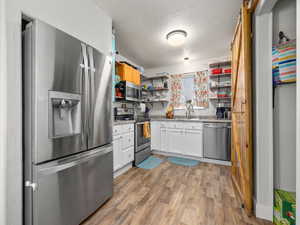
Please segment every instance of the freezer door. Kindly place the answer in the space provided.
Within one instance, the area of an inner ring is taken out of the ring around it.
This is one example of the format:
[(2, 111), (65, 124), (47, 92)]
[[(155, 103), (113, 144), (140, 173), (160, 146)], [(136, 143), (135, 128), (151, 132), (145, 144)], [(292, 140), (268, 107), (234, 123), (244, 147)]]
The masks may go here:
[(90, 96), (90, 100), (89, 119), (88, 123), (89, 127), (88, 140), (88, 148), (93, 148), (107, 144), (112, 142), (112, 111), (111, 113), (112, 103), (111, 99), (112, 91), (111, 57), (106, 56), (91, 47), (88, 47), (89, 72), (90, 90), (89, 89)]
[[(81, 95), (88, 86), (84, 82), (88, 72), (85, 68), (85, 63), (87, 66), (87, 55), (84, 62), (82, 45), (80, 41), (65, 33), (36, 19), (31, 27), (28, 28), (24, 36), (24, 45), (29, 47), (24, 47), (24, 73), (24, 110), (27, 121), (25, 124), (24, 132), (26, 136), (25, 139), (32, 140), (30, 144), (26, 146), (26, 152), (32, 151), (32, 162), (39, 163), (59, 158), (82, 151), (87, 149), (87, 136), (83, 133), (86, 126), (83, 124), (74, 132), (71, 130), (78, 121), (74, 122), (72, 118), (78, 118), (71, 113), (67, 108), (61, 110), (58, 106), (56, 114), (50, 112), (52, 103), (58, 100), (63, 104), (70, 101), (70, 99), (53, 99), (51, 93), (58, 93), (62, 96)], [(50, 129), (54, 123), (64, 132), (57, 132), (58, 134), (67, 133), (67, 135), (58, 137), (51, 132), (57, 128)], [(87, 112), (81, 112), (82, 120), (78, 123), (86, 121)], [(87, 98), (81, 98), (81, 106), (84, 106)], [(56, 116), (56, 122), (51, 116)], [(70, 116), (69, 120), (66, 116)]]
[(112, 196), (113, 168), (113, 164), (112, 145), (103, 147), (61, 160), (40, 165), (33, 168), (34, 178), (34, 182), (37, 188), (33, 192), (33, 225), (78, 225)]

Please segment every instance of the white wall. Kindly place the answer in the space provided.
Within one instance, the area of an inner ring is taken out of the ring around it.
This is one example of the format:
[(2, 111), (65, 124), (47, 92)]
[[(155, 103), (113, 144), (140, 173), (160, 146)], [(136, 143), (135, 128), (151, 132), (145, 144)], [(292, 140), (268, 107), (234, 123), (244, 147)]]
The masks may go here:
[[(6, 118), (6, 112), (5, 107), (0, 108), (5, 110), (0, 110), (0, 182), (0, 224), (6, 225), (6, 195), (5, 191), (6, 187), (5, 185), (6, 175)], [(0, 103), (1, 107), (6, 105), (6, 46), (5, 25), (5, 18), (6, 14), (5, 5), (5, 0), (0, 0)]]
[(92, 0), (32, 0), (9, 0), (7, 3), (6, 13), (7, 25), (7, 85), (7, 144), (6, 148), (7, 152), (7, 187), (9, 187), (7, 191), (7, 224), (12, 225), (22, 225), (22, 132), (21, 91), (21, 14), (22, 12), (31, 17), (40, 19), (72, 35), (93, 46), (104, 53), (110, 54), (111, 50), (112, 32), (112, 19), (96, 6)]
[(289, 38), (294, 39), (296, 38), (296, 0), (282, 0), (278, 1), (273, 9), (273, 44), (278, 43), (278, 35), (280, 31), (283, 31)]
[[(181, 64), (171, 65), (168, 66), (155, 68), (145, 69), (145, 76), (152, 77), (164, 72), (171, 74), (169, 75), (176, 74), (181, 74), (185, 73), (196, 72), (206, 70), (208, 69), (208, 64), (221, 61), (225, 61), (229, 59), (229, 56), (223, 56), (225, 57), (221, 57), (212, 59), (208, 59), (204, 61), (190, 61), (182, 62)], [(191, 114), (194, 116), (214, 116), (215, 114), (215, 106), (214, 104), (210, 102), (209, 107), (206, 109), (195, 109), (195, 112)], [(154, 103), (152, 109), (150, 113), (151, 116), (164, 116), (166, 112), (167, 105), (166, 104), (162, 105), (159, 103)], [(175, 116), (184, 116), (185, 114), (185, 110), (175, 110)], [(230, 51), (228, 51), (228, 54), (230, 54)]]

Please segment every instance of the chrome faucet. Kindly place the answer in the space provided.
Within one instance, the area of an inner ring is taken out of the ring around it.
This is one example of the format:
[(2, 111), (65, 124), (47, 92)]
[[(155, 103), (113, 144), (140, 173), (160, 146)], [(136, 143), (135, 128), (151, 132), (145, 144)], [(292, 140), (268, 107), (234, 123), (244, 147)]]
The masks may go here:
[(193, 101), (189, 100), (185, 102), (187, 103), (185, 105), (186, 109), (186, 118), (189, 119), (191, 118), (191, 113), (194, 112), (194, 108), (193, 107), (192, 102)]

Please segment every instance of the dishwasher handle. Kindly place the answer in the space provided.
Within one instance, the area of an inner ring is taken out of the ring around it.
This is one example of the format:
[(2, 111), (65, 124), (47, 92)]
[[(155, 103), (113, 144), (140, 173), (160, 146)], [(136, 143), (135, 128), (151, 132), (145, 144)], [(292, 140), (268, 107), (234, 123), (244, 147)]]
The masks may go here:
[(219, 128), (231, 128), (226, 124), (204, 124), (204, 127), (207, 128), (216, 128), (214, 129)]

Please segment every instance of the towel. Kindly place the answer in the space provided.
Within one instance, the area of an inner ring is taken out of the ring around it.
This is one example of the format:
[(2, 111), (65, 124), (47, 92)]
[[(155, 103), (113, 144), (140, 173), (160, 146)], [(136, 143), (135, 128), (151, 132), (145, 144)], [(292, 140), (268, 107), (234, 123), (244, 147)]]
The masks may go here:
[(150, 130), (150, 122), (145, 122), (143, 126), (143, 136), (146, 138), (150, 138), (151, 137)]

